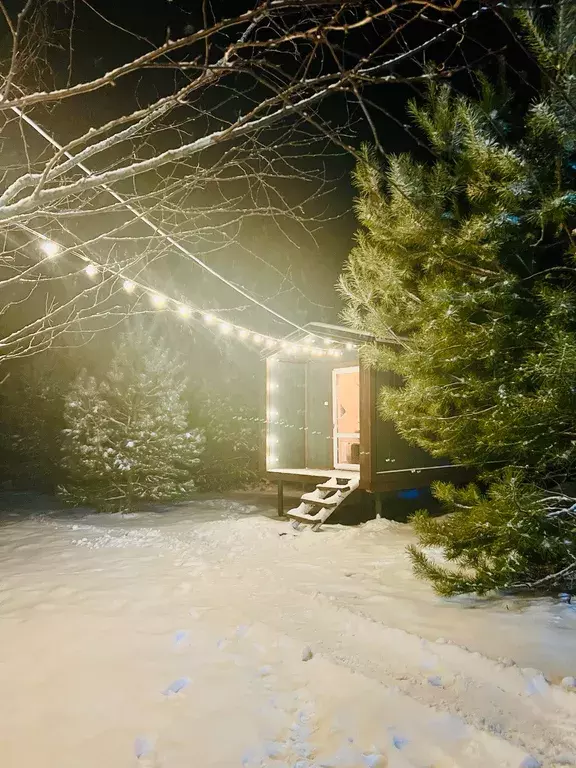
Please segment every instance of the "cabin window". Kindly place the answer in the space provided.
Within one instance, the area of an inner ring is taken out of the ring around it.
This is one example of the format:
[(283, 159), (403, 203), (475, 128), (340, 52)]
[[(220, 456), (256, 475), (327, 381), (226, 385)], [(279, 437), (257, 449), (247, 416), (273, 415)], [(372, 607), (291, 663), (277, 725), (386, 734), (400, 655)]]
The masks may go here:
[(334, 468), (356, 468), (359, 464), (360, 428), (360, 374), (358, 366), (343, 368), (333, 370), (333, 400), (334, 412), (333, 416), (334, 428)]

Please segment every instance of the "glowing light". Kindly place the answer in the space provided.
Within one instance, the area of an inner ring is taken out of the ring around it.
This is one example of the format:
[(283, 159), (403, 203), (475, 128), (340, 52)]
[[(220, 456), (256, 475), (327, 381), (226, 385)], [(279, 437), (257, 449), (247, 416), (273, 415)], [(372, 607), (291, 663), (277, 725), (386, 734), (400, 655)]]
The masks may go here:
[(346, 349), (349, 350), (351, 350), (355, 348), (354, 346), (355, 345), (350, 342), (349, 341), (346, 345)]
[(213, 314), (207, 313), (203, 315), (203, 319), (206, 324), (208, 325), (213, 324), (216, 320), (215, 316)]
[(277, 463), (278, 459), (275, 455), (269, 455), (268, 458), (268, 460), (270, 464), (274, 464)]
[(247, 329), (241, 328), (238, 330), (238, 334), (239, 338), (244, 339), (245, 339), (249, 336), (249, 332)]
[(258, 334), (254, 334), (252, 338), (252, 339), (255, 344), (259, 344), (263, 343), (264, 340), (263, 337)]
[(85, 267), (84, 272), (90, 277), (95, 277), (98, 273), (98, 268), (93, 264), (89, 264)]
[(271, 338), (267, 338), (265, 342), (265, 346), (268, 348), (270, 348), (274, 346), (275, 344), (275, 340)]
[(187, 318), (190, 317), (191, 313), (191, 309), (187, 306), (183, 304), (180, 304), (178, 308), (178, 312), (183, 318)]
[(278, 416), (278, 411), (274, 409), (270, 409), (272, 410), (269, 410), (268, 415), (270, 419), (276, 419)]
[(268, 390), (271, 391), (278, 389), (278, 384), (274, 382), (269, 382), (268, 385)]
[(53, 241), (47, 239), (41, 241), (40, 245), (40, 249), (50, 258), (55, 257), (60, 252), (61, 248), (59, 244)]
[(123, 287), (125, 291), (129, 294), (133, 292), (136, 286), (133, 282), (129, 280), (125, 280), (123, 283)]
[(327, 345), (327, 346), (332, 344), (333, 343), (331, 339), (325, 338), (324, 340), (324, 344)]
[(224, 322), (223, 322), (219, 324), (219, 329), (220, 333), (225, 334), (229, 334), (232, 330), (232, 325), (228, 323)]
[(293, 354), (298, 351), (298, 347), (297, 347), (294, 345), (289, 345), (287, 352), (288, 350), (288, 352)]
[(157, 308), (163, 308), (166, 304), (166, 299), (163, 295), (159, 294), (152, 294), (150, 298), (153, 305)]
[(267, 441), (268, 445), (274, 445), (278, 444), (279, 441), (277, 437), (273, 436), (269, 436)]
[(306, 344), (311, 345), (316, 341), (315, 337), (311, 335), (308, 335), (304, 340)]
[(284, 341), (283, 341), (281, 345), (284, 350), (288, 350), (291, 346), (290, 342)]

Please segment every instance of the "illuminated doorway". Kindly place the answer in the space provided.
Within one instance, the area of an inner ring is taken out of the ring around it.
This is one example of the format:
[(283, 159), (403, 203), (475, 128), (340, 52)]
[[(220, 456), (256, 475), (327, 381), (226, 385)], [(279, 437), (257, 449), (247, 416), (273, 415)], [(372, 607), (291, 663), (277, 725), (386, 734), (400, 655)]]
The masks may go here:
[(334, 469), (359, 469), (360, 429), (360, 373), (358, 365), (353, 367), (339, 368), (333, 370), (333, 425)]

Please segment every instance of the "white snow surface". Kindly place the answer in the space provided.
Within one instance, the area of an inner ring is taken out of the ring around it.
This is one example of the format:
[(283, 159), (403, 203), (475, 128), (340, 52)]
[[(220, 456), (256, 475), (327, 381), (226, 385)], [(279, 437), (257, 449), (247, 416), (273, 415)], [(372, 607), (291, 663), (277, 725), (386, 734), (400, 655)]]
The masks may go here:
[(321, 532), (296, 532), (256, 502), (249, 504), (234, 499), (201, 500), (162, 511), (110, 517), (81, 512), (32, 511), (13, 503), (2, 512), (0, 533), (0, 764), (4, 768), (526, 768), (576, 765), (576, 692), (561, 685), (562, 679), (576, 674), (576, 609), (549, 599), (441, 599), (412, 575), (404, 548), (412, 538), (410, 526), (379, 520), (357, 527), (325, 526)]

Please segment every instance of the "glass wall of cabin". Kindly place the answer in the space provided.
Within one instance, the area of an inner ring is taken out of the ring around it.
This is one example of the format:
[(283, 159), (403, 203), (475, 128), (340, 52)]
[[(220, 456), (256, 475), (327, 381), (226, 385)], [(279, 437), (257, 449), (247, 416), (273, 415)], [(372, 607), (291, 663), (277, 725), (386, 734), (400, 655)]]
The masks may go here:
[[(333, 469), (338, 455), (335, 450), (335, 428), (338, 424), (338, 415), (335, 411), (334, 386), (335, 370), (359, 365), (357, 351), (351, 351), (340, 357), (297, 359), (272, 357), (267, 360), (267, 378), (266, 465), (268, 470), (283, 469)], [(337, 439), (336, 448), (344, 459), (350, 459), (353, 464), (358, 451), (357, 445), (359, 441), (353, 432), (350, 437)], [(345, 394), (346, 402), (342, 403), (345, 413), (340, 413), (340, 426), (352, 429), (350, 425), (354, 420), (353, 382), (349, 381), (353, 390)]]

